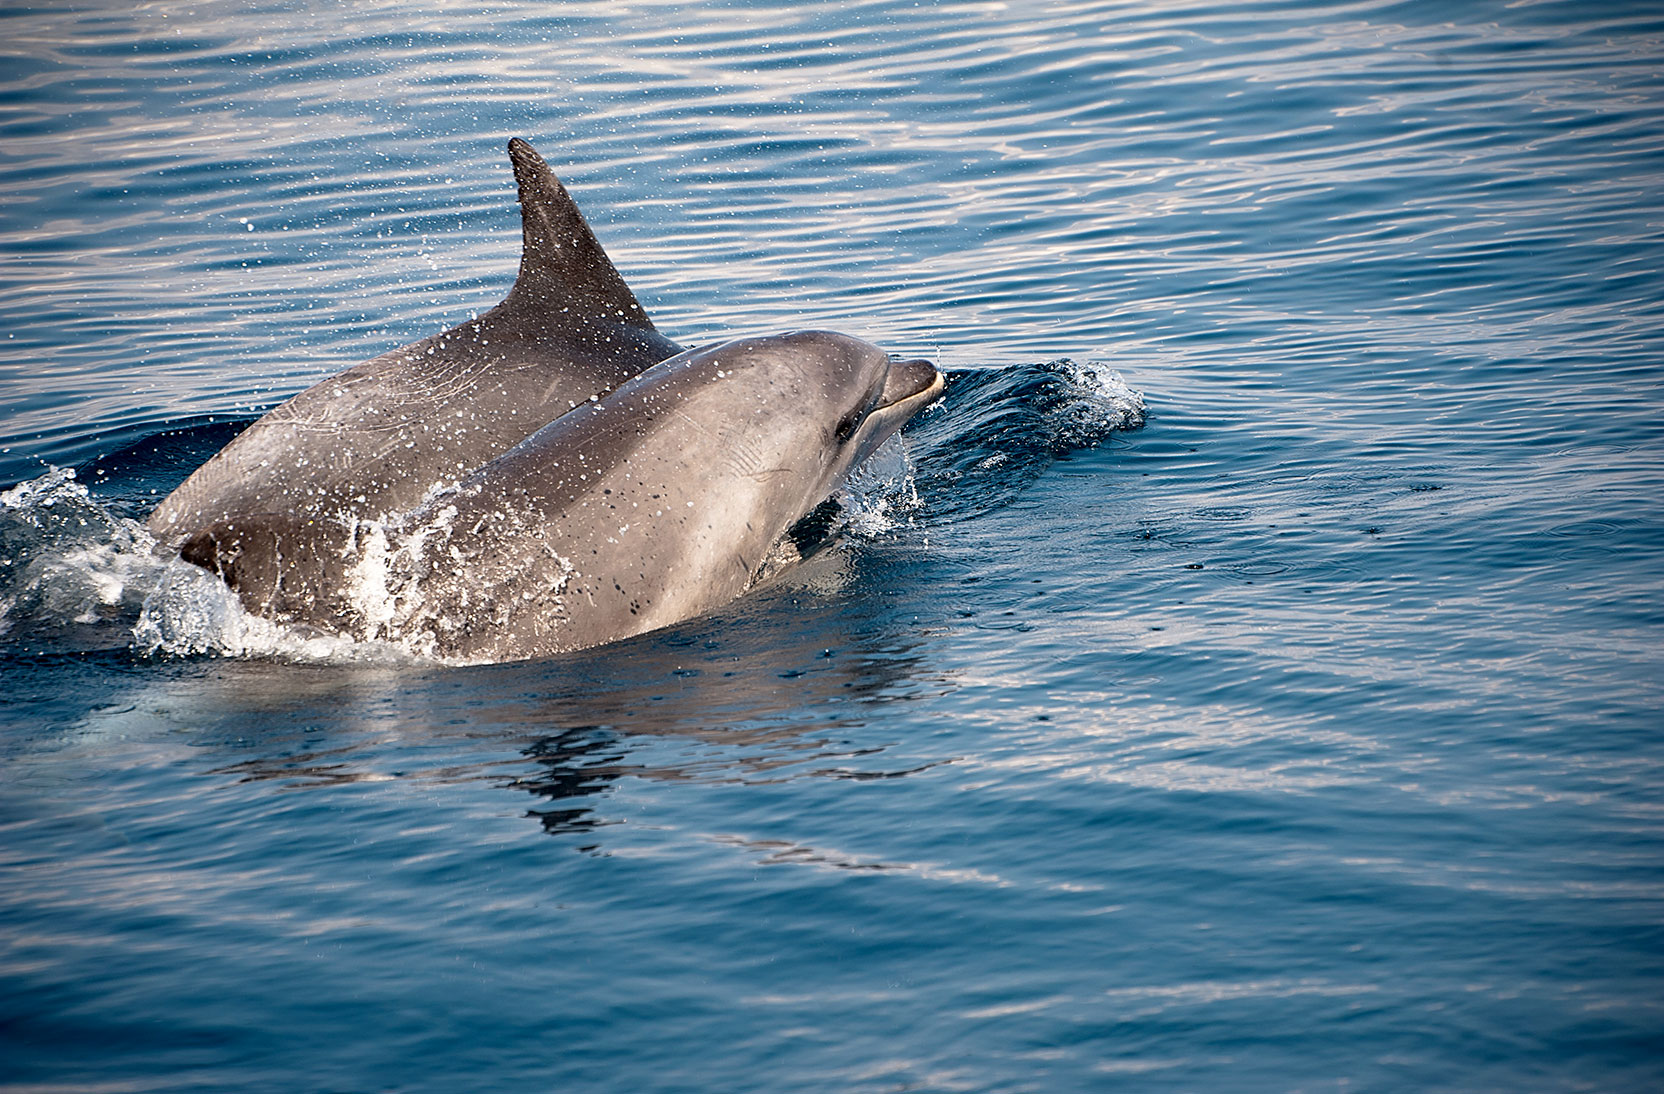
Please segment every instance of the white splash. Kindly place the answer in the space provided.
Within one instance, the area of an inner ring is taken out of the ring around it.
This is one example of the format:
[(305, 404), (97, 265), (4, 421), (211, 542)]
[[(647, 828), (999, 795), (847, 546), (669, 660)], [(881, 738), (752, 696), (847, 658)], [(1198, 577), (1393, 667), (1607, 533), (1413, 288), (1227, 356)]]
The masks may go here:
[(391, 553), (385, 528), (377, 521), (358, 522), (353, 540), (356, 546), (357, 559), (345, 572), (347, 597), (360, 616), (368, 635), (374, 636), (383, 635), (398, 615), (397, 582), (391, 571)]
[(45, 475), (0, 493), (0, 633), (6, 633), (26, 620), (51, 628), (102, 623), (136, 607), (164, 567), (154, 540), (139, 523), (113, 514), (96, 502), (70, 469), (50, 468)]
[(1137, 428), (1145, 421), (1146, 408), (1142, 394), (1129, 386), (1120, 373), (1102, 362), (1091, 361), (1081, 364), (1065, 358), (1054, 365), (1070, 383), (1075, 398), (1053, 422), (1052, 441), (1067, 444), (1091, 445), (1096, 443), (1113, 431)]
[(132, 647), (144, 656), (194, 656), (263, 657), (307, 663), (409, 662), (408, 652), (380, 642), (361, 642), (342, 636), (276, 623), (247, 612), (232, 590), (206, 570), (177, 558), (168, 563), (159, 583), (146, 598), (139, 618), (133, 628)]
[(842, 526), (851, 534), (872, 538), (893, 530), (910, 519), (922, 506), (916, 487), (914, 466), (900, 434), (890, 438), (849, 475), (836, 497), (843, 507)]
[[(248, 613), (231, 590), (216, 576), (163, 549), (140, 522), (118, 514), (90, 494), (71, 469), (49, 468), (45, 474), (0, 493), (0, 634), (22, 633), (30, 640), (70, 641), (85, 649), (87, 640), (127, 645), (141, 656), (202, 656), (268, 657), (306, 662), (410, 661), (410, 653), (383, 643), (368, 643), (275, 623)], [(97, 628), (103, 628), (109, 638), (97, 639)]]

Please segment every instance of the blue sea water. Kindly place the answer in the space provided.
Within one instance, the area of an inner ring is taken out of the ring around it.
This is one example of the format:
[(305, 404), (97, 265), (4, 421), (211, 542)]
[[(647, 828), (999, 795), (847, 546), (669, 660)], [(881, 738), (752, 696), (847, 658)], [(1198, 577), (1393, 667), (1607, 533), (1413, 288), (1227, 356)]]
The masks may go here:
[[(0, 10), (0, 832), (0, 1091), (1650, 1091), (1664, 1081), (1664, 14), (1626, 3), (667, 3), (81, 3)], [(504, 145), (518, 134), (543, 151), (662, 330), (681, 342), (823, 325), (942, 363), (948, 395), (907, 430), (906, 489), (880, 494), (838, 548), (711, 618), (561, 659), (464, 669), (258, 640), (219, 616), (149, 626), (170, 579), (133, 521), (256, 415), (321, 377), (491, 307), (513, 279), (519, 230)]]

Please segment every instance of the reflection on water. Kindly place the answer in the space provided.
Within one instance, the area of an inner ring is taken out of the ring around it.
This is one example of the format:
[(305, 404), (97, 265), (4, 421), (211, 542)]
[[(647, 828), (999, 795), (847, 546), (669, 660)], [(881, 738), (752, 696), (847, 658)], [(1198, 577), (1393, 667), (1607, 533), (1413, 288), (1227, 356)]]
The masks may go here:
[(952, 688), (951, 678), (929, 668), (911, 631), (860, 603), (869, 591), (850, 587), (853, 548), (831, 549), (730, 612), (581, 656), (455, 671), (392, 666), (302, 667), (256, 661), (180, 667), (87, 717), (80, 731), (98, 738), (135, 732), (149, 717), (192, 726), (190, 737), (213, 774), (301, 789), (390, 780), (443, 783), (482, 782), (536, 795), (551, 804), (528, 812), (554, 835), (612, 824), (598, 799), (621, 778), (714, 784), (818, 778), (865, 779), (900, 777), (922, 767), (886, 765), (884, 746), (854, 747), (847, 742), (870, 722), (903, 718), (894, 704), (921, 701)]
[[(522, 752), (538, 765), (533, 773), (515, 778), (509, 785), (556, 803), (553, 807), (532, 809), (528, 815), (539, 820), (546, 831), (553, 835), (585, 832), (606, 823), (593, 815), (590, 807), (583, 802), (590, 796), (605, 792), (614, 781), (628, 775), (642, 775), (645, 769), (624, 762), (629, 750), (605, 726), (578, 726), (538, 739)], [(579, 849), (593, 852), (598, 845), (588, 844)]]

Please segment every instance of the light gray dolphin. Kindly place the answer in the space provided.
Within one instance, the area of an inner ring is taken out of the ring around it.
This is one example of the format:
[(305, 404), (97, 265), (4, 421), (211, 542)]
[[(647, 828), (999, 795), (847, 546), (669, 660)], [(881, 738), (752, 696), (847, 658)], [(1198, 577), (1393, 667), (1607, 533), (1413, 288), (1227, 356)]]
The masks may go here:
[(343, 512), (365, 517), (408, 511), (437, 487), (454, 483), (571, 409), (683, 349), (658, 333), (559, 181), (528, 143), (518, 137), (508, 143), (522, 212), (523, 250), (517, 279), (504, 301), (477, 319), (374, 358), (307, 389), (261, 418), (191, 475), (148, 518), (149, 529), (168, 544), (198, 530), (254, 513), (287, 510), (300, 517), (324, 517)]
[(319, 628), (356, 639), (392, 641), (423, 655), (468, 663), (526, 659), (601, 644), (711, 612), (753, 585), (782, 536), (840, 485), (849, 471), (943, 391), (943, 376), (926, 360), (892, 362), (881, 349), (848, 336), (808, 331), (732, 341), (685, 352), (649, 368), (601, 398), (560, 417), (406, 515), (377, 520), (284, 514), (244, 515), (218, 522), (185, 541), (183, 557), (220, 574), (251, 611), (277, 621)]

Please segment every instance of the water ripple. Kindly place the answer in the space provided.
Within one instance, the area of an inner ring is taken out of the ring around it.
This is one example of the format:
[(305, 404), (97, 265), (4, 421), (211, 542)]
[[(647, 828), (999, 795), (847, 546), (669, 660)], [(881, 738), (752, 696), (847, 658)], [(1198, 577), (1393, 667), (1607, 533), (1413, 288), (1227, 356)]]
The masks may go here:
[[(1664, 370), (1664, 20), (1645, 6), (1589, 0), (1430, 6), (1403, 0), (754, 3), (584, 0), (559, 5), (90, 3), (0, 12), (0, 488), (0, 588), (6, 679), (1, 910), (10, 1081), (47, 1087), (275, 1087), (1093, 1090), (1123, 1072), (1179, 1089), (1657, 1089), (1660, 904)], [(937, 360), (952, 378), (946, 402), (908, 431), (918, 500), (721, 616), (581, 658), (456, 672), (398, 663), (136, 658), (137, 591), (158, 579), (133, 520), (254, 415), (321, 377), (494, 305), (514, 276), (520, 233), (503, 146), (529, 136), (557, 168), (661, 329), (681, 341), (818, 324)]]

